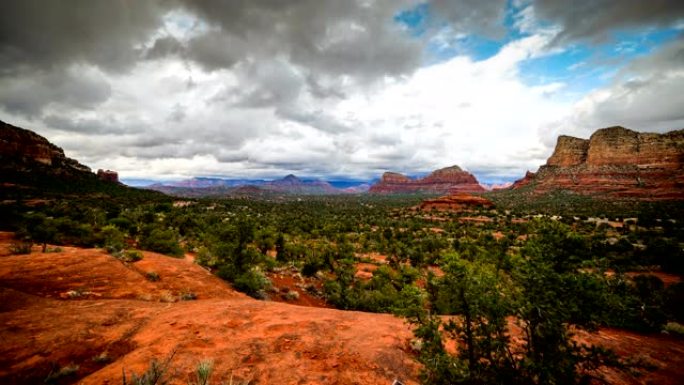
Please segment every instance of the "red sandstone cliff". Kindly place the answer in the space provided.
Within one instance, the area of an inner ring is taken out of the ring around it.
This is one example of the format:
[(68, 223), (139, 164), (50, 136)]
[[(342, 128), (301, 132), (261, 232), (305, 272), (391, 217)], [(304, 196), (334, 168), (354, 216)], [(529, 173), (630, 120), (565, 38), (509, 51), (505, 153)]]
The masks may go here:
[(579, 193), (616, 198), (624, 197), (653, 200), (684, 199), (684, 129), (661, 134), (636, 132), (622, 127), (610, 127), (598, 130), (588, 140), (565, 136), (560, 136), (553, 154), (547, 161), (546, 165), (540, 167), (537, 173), (527, 173), (525, 177), (514, 184), (511, 189), (519, 189), (528, 185), (536, 192), (542, 193), (556, 189), (572, 190)]
[(51, 143), (45, 138), (31, 131), (8, 124), (0, 121), (0, 170), (10, 172), (31, 172), (40, 169), (51, 169), (58, 173), (68, 175), (79, 173), (90, 173), (91, 169), (77, 161), (66, 157), (62, 149)]
[(457, 166), (453, 166), (434, 171), (424, 178), (412, 179), (400, 174), (392, 172), (388, 172), (384, 173), (381, 180), (369, 188), (371, 193), (385, 194), (402, 193), (421, 193), (452, 194), (460, 192), (480, 192), (485, 190), (473, 175), (463, 170)]

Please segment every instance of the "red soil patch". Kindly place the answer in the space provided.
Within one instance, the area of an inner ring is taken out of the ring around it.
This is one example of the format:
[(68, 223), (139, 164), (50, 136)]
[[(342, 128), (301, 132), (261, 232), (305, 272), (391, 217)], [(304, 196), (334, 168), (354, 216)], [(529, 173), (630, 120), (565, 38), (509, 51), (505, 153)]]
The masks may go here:
[(385, 255), (376, 252), (373, 252), (369, 253), (360, 253), (355, 256), (359, 259), (369, 259), (374, 262), (380, 264), (387, 264), (388, 262), (388, 257)]
[(628, 272), (624, 274), (631, 278), (640, 275), (652, 275), (657, 277), (662, 280), (665, 286), (669, 286), (673, 284), (679, 283), (683, 280), (680, 276), (663, 272), (654, 271), (652, 272)]
[[(269, 273), (268, 276), (274, 288), (277, 288), (278, 292), (273, 294), (269, 293), (270, 301), (289, 303), (294, 305), (324, 308), (330, 308), (323, 298), (313, 295), (307, 291), (306, 287), (312, 287), (320, 292), (322, 287), (321, 283), (313, 279), (275, 273)], [(297, 297), (288, 296), (288, 292), (298, 292)]]
[(367, 280), (371, 279), (373, 276), (373, 272), (377, 270), (378, 266), (376, 264), (368, 263), (360, 263), (362, 262), (354, 264), (356, 269), (355, 276), (357, 278)]
[(500, 231), (495, 231), (497, 232), (493, 232), (492, 235), (497, 241), (505, 237), (505, 235)]
[(489, 223), (493, 222), (493, 219), (489, 217), (482, 216), (478, 216), (476, 217), (461, 217), (457, 219), (461, 222), (466, 222), (485, 223)]
[[(143, 260), (128, 265), (96, 249), (63, 248), (63, 252), (12, 256), (0, 255), (0, 340), (0, 384), (42, 384), (52, 367), (63, 367), (72, 363), (80, 367), (74, 376), (65, 378), (57, 383), (102, 384), (120, 384), (122, 369), (139, 373), (145, 370), (153, 358), (163, 360), (171, 351), (176, 351), (172, 364), (173, 384), (187, 384), (198, 362), (203, 359), (213, 359), (215, 364), (214, 382), (228, 381), (232, 375), (234, 383), (252, 380), (254, 384), (306, 384), (336, 383), (341, 384), (391, 384), (395, 378), (409, 384), (417, 384), (418, 366), (409, 352), (410, 327), (394, 316), (341, 311), (254, 300), (232, 290), (228, 284), (188, 261), (145, 252)], [(199, 299), (192, 301), (178, 301), (178, 294), (191, 291)], [(7, 249), (12, 238), (0, 233), (0, 248)], [(155, 271), (161, 280), (153, 282), (146, 279), (145, 273)], [(108, 360), (93, 360), (100, 355)]]

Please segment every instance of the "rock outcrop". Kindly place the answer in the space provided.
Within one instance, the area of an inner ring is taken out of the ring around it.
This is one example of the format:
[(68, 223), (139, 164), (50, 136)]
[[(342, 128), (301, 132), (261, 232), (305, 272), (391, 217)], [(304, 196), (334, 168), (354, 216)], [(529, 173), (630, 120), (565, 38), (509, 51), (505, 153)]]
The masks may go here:
[(99, 169), (97, 172), (97, 175), (100, 180), (113, 183), (119, 183), (118, 174), (116, 171)]
[(369, 191), (372, 193), (383, 194), (402, 194), (419, 193), (442, 194), (453, 194), (461, 192), (480, 192), (485, 190), (473, 175), (463, 170), (457, 166), (453, 166), (434, 171), (424, 178), (412, 179), (404, 175), (392, 172), (388, 172), (384, 173), (380, 181), (372, 186)]
[(45, 138), (31, 131), (8, 124), (0, 120), (0, 175), (6, 175), (20, 173), (27, 173), (44, 171), (48, 170), (52, 173), (67, 177), (88, 174), (92, 174), (90, 168), (73, 159), (66, 157), (63, 150), (50, 142)]
[(96, 175), (90, 168), (66, 156), (61, 148), (51, 143), (44, 137), (29, 130), (17, 127), (0, 121), (0, 200), (12, 200), (56, 196), (62, 196), (70, 194), (98, 194), (102, 196), (112, 196), (120, 194), (146, 196), (159, 196), (158, 193), (130, 188), (118, 182), (118, 176), (116, 172), (101, 169)]
[(537, 173), (528, 172), (525, 177), (515, 183), (511, 189), (519, 189), (529, 185), (534, 192), (542, 193), (557, 189), (565, 189), (584, 194), (613, 198), (632, 198), (648, 200), (684, 199), (684, 130), (672, 131), (664, 134), (648, 133), (641, 133), (621, 127), (610, 127), (596, 131), (588, 140), (565, 136), (560, 136), (553, 154)]
[(426, 199), (421, 203), (420, 208), (423, 211), (430, 211), (434, 210), (441, 211), (464, 211), (485, 208), (485, 209), (494, 207), (494, 203), (485, 198), (463, 193), (447, 196), (445, 196), (433, 199)]

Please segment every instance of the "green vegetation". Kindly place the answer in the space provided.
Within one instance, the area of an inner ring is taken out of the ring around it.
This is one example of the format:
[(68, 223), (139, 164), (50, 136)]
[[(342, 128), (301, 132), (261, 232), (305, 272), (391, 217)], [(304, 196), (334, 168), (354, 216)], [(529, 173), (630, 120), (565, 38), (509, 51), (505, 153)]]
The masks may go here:
[(52, 384), (66, 377), (75, 376), (80, 368), (79, 366), (72, 363), (62, 367), (56, 366), (52, 368), (52, 369), (43, 382), (47, 384)]
[[(535, 200), (522, 193), (517, 201), (511, 192), (489, 194), (499, 207), (459, 213), (416, 210), (421, 196), (386, 197), (364, 196), (197, 200), (176, 207), (167, 199), (56, 200), (37, 206), (17, 205), (0, 209), (14, 218), (6, 227), (28, 244), (61, 244), (103, 248), (129, 263), (142, 256), (135, 248), (179, 256), (194, 252), (196, 262), (254, 298), (266, 298), (277, 292), (286, 300), (296, 300), (300, 294), (317, 296), (337, 308), (392, 313), (409, 318), (415, 324), (426, 383), (574, 384), (584, 381), (601, 365), (623, 365), (608, 351), (575, 343), (574, 333), (607, 325), (651, 334), (664, 330), (677, 335), (677, 325), (684, 322), (684, 283), (662, 282), (661, 277), (676, 281), (684, 271), (684, 227), (678, 214), (683, 212), (681, 203), (604, 203), (567, 193), (552, 193)], [(305, 291), (278, 291), (268, 278), (284, 272), (307, 284)], [(456, 356), (445, 351), (444, 340), (454, 340), (461, 348)], [(151, 282), (160, 278), (152, 272), (145, 275)], [(181, 294), (179, 299), (192, 299), (191, 293)]]

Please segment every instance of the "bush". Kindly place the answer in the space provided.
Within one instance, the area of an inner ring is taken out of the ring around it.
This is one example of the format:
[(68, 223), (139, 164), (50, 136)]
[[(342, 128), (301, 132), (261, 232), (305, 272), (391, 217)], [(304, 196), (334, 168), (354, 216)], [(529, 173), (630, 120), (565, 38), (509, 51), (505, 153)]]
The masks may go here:
[(77, 373), (80, 367), (72, 363), (66, 366), (59, 368), (53, 368), (45, 379), (44, 381), (46, 384), (50, 384), (56, 382), (63, 377), (72, 376)]
[(664, 326), (663, 330), (668, 333), (674, 335), (681, 337), (684, 337), (684, 325), (674, 322), (669, 322)]
[(156, 282), (160, 280), (160, 277), (158, 273), (151, 271), (153, 272), (147, 272), (145, 275), (145, 276), (147, 280), (152, 282)]
[(149, 234), (140, 241), (140, 247), (144, 249), (161, 253), (177, 257), (183, 257), (183, 251), (179, 244), (177, 235), (171, 230), (166, 230), (158, 228), (154, 228)]
[(266, 276), (262, 272), (255, 268), (253, 268), (237, 276), (233, 282), (233, 286), (238, 290), (247, 294), (255, 298), (263, 299), (265, 296), (264, 290), (270, 286), (270, 282)]
[(11, 254), (16, 255), (21, 255), (30, 254), (32, 250), (32, 242), (26, 241), (22, 241), (20, 242), (16, 242), (11, 244), (9, 249)]
[(135, 262), (143, 259), (143, 256), (141, 252), (137, 250), (128, 250), (120, 254), (120, 259), (125, 262)]
[(121, 253), (125, 247), (124, 234), (116, 227), (112, 225), (109, 225), (102, 228), (101, 233), (103, 237), (104, 247), (107, 252), (113, 255), (116, 254)]
[(186, 290), (185, 290), (179, 295), (179, 299), (184, 301), (195, 300), (197, 299), (197, 295), (193, 292)]

